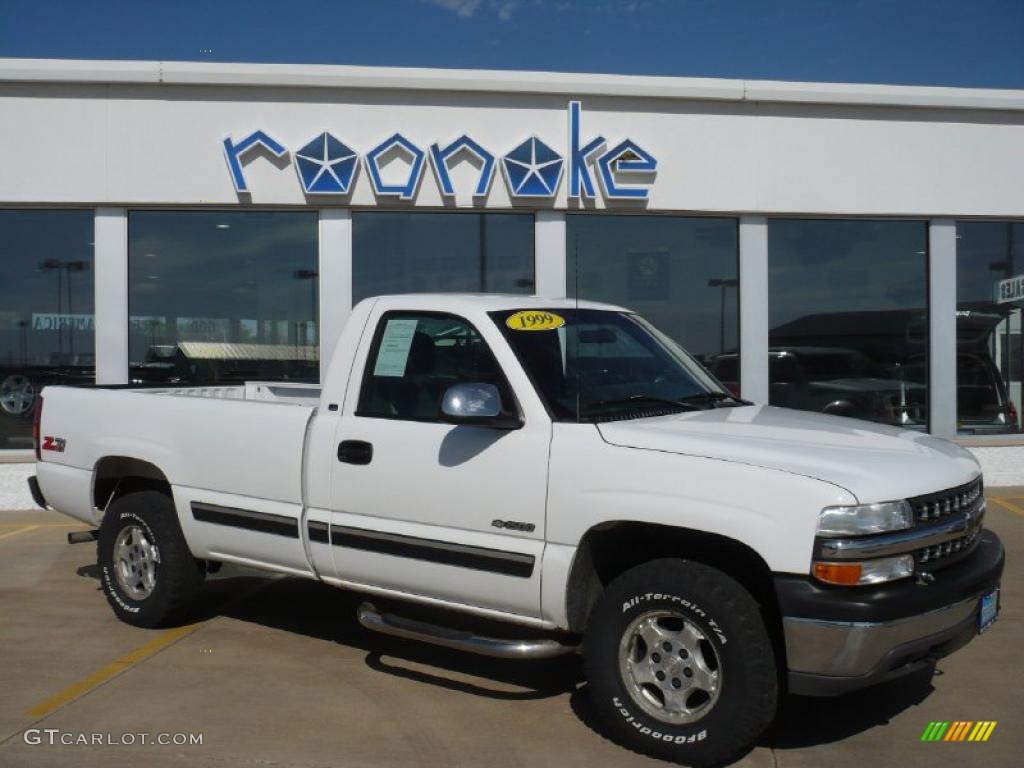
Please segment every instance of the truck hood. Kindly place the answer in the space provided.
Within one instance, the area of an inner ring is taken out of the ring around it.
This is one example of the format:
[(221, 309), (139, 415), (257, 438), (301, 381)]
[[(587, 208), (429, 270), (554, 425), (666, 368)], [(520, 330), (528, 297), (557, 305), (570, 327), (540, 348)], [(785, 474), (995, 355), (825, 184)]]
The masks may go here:
[(912, 431), (853, 419), (767, 406), (749, 406), (711, 409), (650, 418), (601, 423), (596, 426), (605, 441), (616, 446), (698, 456), (772, 469), (818, 479), (845, 488), (862, 503), (908, 498), (965, 484), (980, 474), (979, 464), (970, 452), (950, 442)]

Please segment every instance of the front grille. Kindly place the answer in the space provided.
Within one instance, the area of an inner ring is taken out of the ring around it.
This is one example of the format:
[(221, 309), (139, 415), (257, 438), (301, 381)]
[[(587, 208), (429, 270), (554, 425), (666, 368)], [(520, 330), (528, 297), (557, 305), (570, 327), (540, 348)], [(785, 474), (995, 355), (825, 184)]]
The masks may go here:
[(817, 537), (815, 544), (816, 560), (828, 562), (856, 561), (903, 555), (913, 555), (917, 574), (944, 569), (962, 561), (973, 553), (982, 539), (983, 519), (986, 510), (981, 477), (965, 485), (908, 499), (915, 517), (914, 525), (906, 530), (852, 537)]
[(942, 519), (954, 513), (978, 507), (983, 491), (982, 479), (980, 477), (970, 483), (956, 488), (917, 497), (908, 500), (912, 507), (917, 523), (924, 523)]
[(952, 557), (959, 555), (965, 555), (977, 541), (982, 528), (980, 522), (963, 536), (916, 550), (914, 554), (918, 565), (929, 565), (938, 564), (938, 568), (953, 563)]

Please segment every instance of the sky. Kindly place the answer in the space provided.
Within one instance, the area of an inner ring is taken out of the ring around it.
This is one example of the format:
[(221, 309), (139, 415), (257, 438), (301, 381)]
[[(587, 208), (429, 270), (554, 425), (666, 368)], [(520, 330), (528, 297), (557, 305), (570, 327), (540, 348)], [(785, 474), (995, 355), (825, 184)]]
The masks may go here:
[(293, 0), (289, 2), (245, 0), (0, 0), (0, 57), (237, 61), (532, 70), (762, 79), (1012, 88), (1024, 88), (1024, 0), (370, 0)]

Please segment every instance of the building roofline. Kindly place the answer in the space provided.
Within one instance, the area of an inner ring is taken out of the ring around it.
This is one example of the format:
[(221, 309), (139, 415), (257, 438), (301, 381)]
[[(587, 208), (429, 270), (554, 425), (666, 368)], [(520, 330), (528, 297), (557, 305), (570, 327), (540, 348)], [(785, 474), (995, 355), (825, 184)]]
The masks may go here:
[(288, 86), (293, 87), (545, 94), (568, 96), (616, 96), (740, 102), (761, 102), (1024, 111), (1024, 90), (806, 82), (494, 70), (474, 70), (294, 64), (0, 58), (0, 83), (143, 84), (233, 86)]

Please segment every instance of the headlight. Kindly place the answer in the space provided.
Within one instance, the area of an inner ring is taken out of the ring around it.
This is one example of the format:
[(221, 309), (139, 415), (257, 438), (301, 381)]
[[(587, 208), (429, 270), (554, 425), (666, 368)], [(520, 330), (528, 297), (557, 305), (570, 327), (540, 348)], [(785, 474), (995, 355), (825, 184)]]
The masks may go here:
[(914, 575), (914, 559), (912, 555), (907, 554), (893, 557), (888, 557), (860, 562), (824, 562), (818, 561), (813, 564), (812, 574), (819, 580), (826, 583), (850, 586), (876, 584), (892, 581)]
[(908, 502), (904, 500), (861, 505), (828, 507), (823, 509), (820, 514), (816, 532), (820, 536), (840, 536), (849, 535), (856, 536), (895, 531), (911, 528), (914, 522), (913, 510)]

